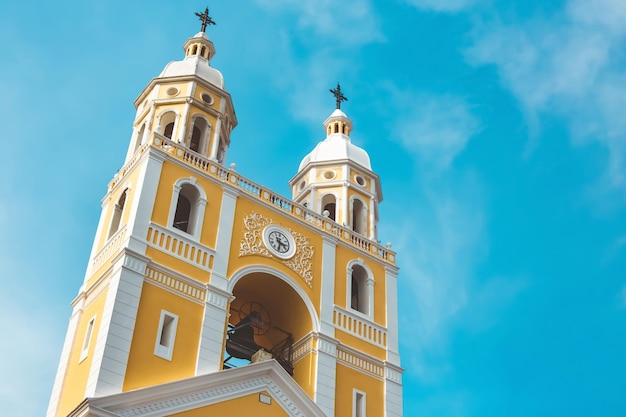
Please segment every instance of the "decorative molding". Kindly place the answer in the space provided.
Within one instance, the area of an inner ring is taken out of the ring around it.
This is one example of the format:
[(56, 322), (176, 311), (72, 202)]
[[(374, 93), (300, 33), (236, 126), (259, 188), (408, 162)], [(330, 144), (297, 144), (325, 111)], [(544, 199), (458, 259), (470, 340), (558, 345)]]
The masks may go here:
[(357, 351), (350, 350), (345, 346), (339, 346), (337, 349), (337, 362), (370, 375), (379, 379), (383, 379), (385, 376), (385, 368), (381, 362), (362, 356), (363, 354)]
[(206, 291), (201, 287), (188, 284), (181, 280), (157, 270), (151, 266), (147, 267), (145, 276), (147, 280), (160, 285), (182, 296), (193, 299), (195, 301), (204, 303), (206, 296)]
[(386, 379), (401, 385), (402, 383), (402, 369), (396, 369), (396, 367), (387, 363), (385, 367), (385, 377)]
[(258, 213), (251, 213), (243, 219), (245, 231), (240, 244), (240, 257), (252, 255), (262, 256), (274, 259), (284, 264), (295, 272), (312, 288), (313, 275), (312, 270), (312, 259), (314, 255), (314, 250), (309, 241), (305, 236), (290, 229), (284, 228), (289, 231), (296, 244), (296, 251), (293, 257), (289, 259), (281, 259), (271, 254), (265, 246), (263, 242), (262, 232), (265, 227), (272, 224), (272, 220)]
[(215, 374), (205, 375), (145, 389), (123, 393), (101, 398), (89, 398), (81, 407), (105, 412), (97, 415), (113, 415), (121, 417), (152, 416), (159, 416), (177, 414), (265, 391), (278, 403), (290, 417), (323, 417), (323, 413), (301, 388), (292, 385), (294, 381), (282, 369), (278, 369), (280, 365), (274, 361), (267, 361), (232, 370), (224, 371)]

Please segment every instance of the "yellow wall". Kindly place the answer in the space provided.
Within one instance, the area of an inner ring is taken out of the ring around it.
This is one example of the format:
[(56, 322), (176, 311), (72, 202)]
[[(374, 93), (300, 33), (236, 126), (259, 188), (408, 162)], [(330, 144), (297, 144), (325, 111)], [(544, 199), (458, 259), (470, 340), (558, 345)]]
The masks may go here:
[[(104, 290), (85, 308), (80, 317), (75, 338), (73, 341), (68, 361), (69, 362), (61, 391), (57, 415), (61, 416), (65, 416), (79, 404), (84, 398), (85, 390), (92, 361), (97, 338), (102, 320), (102, 313), (106, 299), (107, 294), (107, 290)], [(96, 316), (87, 357), (83, 360), (79, 362), (88, 322), (95, 316)]]
[[(180, 413), (172, 414), (171, 417), (196, 417), (221, 416), (244, 417), (248, 416), (261, 417), (283, 417), (288, 415), (273, 397), (270, 405), (259, 402), (259, 393), (255, 393), (249, 395), (223, 402)], [(264, 394), (269, 395), (265, 390)]]
[[(137, 316), (123, 389), (125, 391), (194, 376), (204, 307), (147, 282), (144, 283)], [(155, 347), (161, 310), (165, 310), (178, 316), (178, 321), (172, 358), (171, 362), (154, 354)]]
[(356, 389), (366, 393), (366, 416), (384, 416), (384, 382), (368, 375), (338, 363), (336, 371), (337, 373), (337, 381), (342, 381), (336, 385), (335, 406), (335, 416), (348, 417), (353, 415), (353, 390)]

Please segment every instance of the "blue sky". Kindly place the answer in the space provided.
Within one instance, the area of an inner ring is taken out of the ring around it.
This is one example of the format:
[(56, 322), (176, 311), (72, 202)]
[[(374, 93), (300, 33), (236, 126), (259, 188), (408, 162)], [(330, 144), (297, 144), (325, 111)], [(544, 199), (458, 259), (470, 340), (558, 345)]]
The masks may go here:
[[(228, 160), (244, 175), (283, 194), (300, 161), (325, 134), (321, 125), (335, 104), (327, 90), (340, 81), (349, 101), (342, 106), (354, 123), (353, 141), (369, 151), (374, 170), (380, 174), (385, 198), (381, 206), (380, 238), (399, 252), (401, 341), (406, 416), (626, 416), (626, 27), (626, 3), (622, 0), (505, 1), (495, 0), (299, 0), (232, 0), (208, 5), (218, 25), (208, 30), (218, 52), (212, 64), (223, 72), (241, 124), (234, 130)], [(4, 155), (0, 173), (5, 179), (0, 186), (0, 323), (4, 336), (0, 342), (0, 406), (8, 415), (39, 416), (45, 411), (71, 310), (69, 304), (81, 284), (107, 183), (122, 164), (130, 138), (135, 98), (168, 61), (182, 59), (182, 44), (200, 28), (194, 14), (207, 5), (190, 0), (140, 2), (118, 1), (97, 2), (25, 0), (0, 4), (0, 108)]]

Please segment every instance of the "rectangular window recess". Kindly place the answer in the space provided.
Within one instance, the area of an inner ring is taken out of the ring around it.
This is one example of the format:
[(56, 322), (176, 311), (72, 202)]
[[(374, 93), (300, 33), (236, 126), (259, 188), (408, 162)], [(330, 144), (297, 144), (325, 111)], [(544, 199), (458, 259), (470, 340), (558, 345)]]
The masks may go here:
[(362, 392), (355, 389), (353, 392), (353, 410), (352, 417), (366, 417), (366, 393)]
[(87, 325), (86, 331), (81, 350), (79, 361), (82, 362), (86, 358), (88, 354), (95, 323), (96, 318), (95, 316), (90, 319)]
[(178, 316), (172, 313), (162, 310), (161, 312), (157, 335), (155, 346), (154, 354), (164, 359), (171, 361), (172, 357), (177, 328)]

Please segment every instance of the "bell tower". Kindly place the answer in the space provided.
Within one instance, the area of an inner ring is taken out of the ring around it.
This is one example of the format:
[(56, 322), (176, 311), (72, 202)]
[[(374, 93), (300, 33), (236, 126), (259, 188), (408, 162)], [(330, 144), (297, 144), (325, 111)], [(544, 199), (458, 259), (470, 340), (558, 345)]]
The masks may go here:
[(222, 415), (397, 417), (402, 415), (402, 388), (398, 336), (395, 252), (376, 243), (378, 204), (382, 199), (378, 176), (372, 171), (367, 153), (350, 142), (352, 123), (339, 107), (344, 97), (337, 85), (337, 108), (324, 123), (327, 137), (304, 160), (292, 181), (293, 199), (286, 198), (224, 166), (233, 128), (238, 122), (221, 73), (209, 65), (216, 50), (204, 31), (214, 23), (207, 10), (196, 14), (202, 22), (202, 30), (184, 43), (184, 59), (169, 63), (157, 78), (153, 78), (135, 101), (137, 111), (124, 165), (109, 183), (84, 280), (75, 299), (47, 416)]
[(383, 200), (379, 177), (372, 171), (369, 156), (366, 151), (352, 143), (350, 137), (353, 127), (352, 122), (341, 109), (341, 101), (347, 101), (338, 83), (336, 89), (329, 90), (336, 96), (336, 108), (324, 123), (326, 138), (322, 141), (302, 160), (298, 172), (290, 181), (293, 200), (341, 225), (350, 229), (359, 236), (369, 240), (377, 240), (378, 204)]

